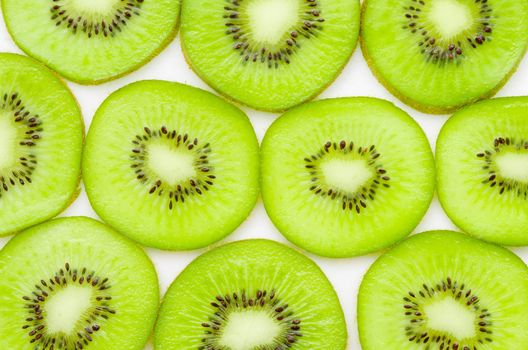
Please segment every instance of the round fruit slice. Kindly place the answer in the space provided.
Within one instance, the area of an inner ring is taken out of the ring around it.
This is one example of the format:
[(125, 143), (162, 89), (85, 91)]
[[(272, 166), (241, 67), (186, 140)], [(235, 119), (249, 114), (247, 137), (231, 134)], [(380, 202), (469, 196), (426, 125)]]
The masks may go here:
[(153, 1), (137, 0), (46, 0), (42, 1), (26, 0), (2, 0), (2, 8), (7, 28), (16, 44), (29, 55), (43, 62), (70, 80), (84, 84), (100, 83), (123, 75), (140, 67), (160, 52), (174, 37), (176, 33), (180, 9), (180, 0), (157, 0)]
[(16, 236), (0, 252), (0, 289), (0, 344), (3, 349), (30, 350), (100, 350), (117, 349), (138, 350), (143, 349), (154, 325), (159, 299), (158, 281), (153, 265), (144, 252), (134, 244), (99, 222), (86, 217), (56, 219), (34, 227)]
[(491, 96), (500, 89), (514, 71), (525, 53), (528, 42), (528, 2), (513, 0), (366, 0), (363, 5), (362, 32), (362, 50), (369, 65), (377, 77), (390, 91), (404, 102), (422, 111), (432, 113), (447, 113), (477, 100)]
[(26, 57), (13, 54), (0, 53), (0, 236), (4, 236), (44, 221), (58, 214), (73, 201), (79, 191), (79, 185), (82, 147), (84, 131), (83, 120), (77, 103), (68, 88), (55, 74), (39, 63)]
[(229, 98), (257, 109), (273, 111), (282, 111), (315, 97), (336, 78), (349, 59), (356, 45), (359, 31), (359, 0), (195, 0), (182, 2), (181, 34), (183, 50), (191, 66), (197, 74), (215, 89)]
[(161, 81), (144, 81), (131, 84), (112, 94), (97, 111), (88, 134), (83, 164), (83, 174), (86, 190), (93, 207), (100, 217), (116, 229), (143, 244), (163, 249), (191, 249), (205, 246), (224, 237), (233, 231), (249, 214), (256, 202), (258, 194), (258, 171), (259, 151), (256, 136), (246, 115), (240, 110), (208, 92), (180, 84)]
[(206, 253), (196, 259), (178, 276), (165, 295), (156, 326), (154, 340), (156, 350), (194, 350), (198, 349), (261, 350), (345, 350), (347, 341), (347, 332), (343, 313), (336, 293), (324, 274), (311, 260), (289, 248), (273, 241), (261, 240), (248, 240), (229, 244)]
[(278, 229), (293, 243), (313, 253), (331, 257), (345, 257), (358, 255), (378, 250), (403, 238), (415, 228), (427, 210), (434, 191), (434, 161), (428, 142), (422, 130), (407, 114), (387, 101), (370, 98), (344, 98), (319, 101), (298, 107), (286, 113), (272, 125), (265, 136), (262, 146), (262, 195), (267, 212)]
[(459, 233), (447, 231), (433, 231), (413, 236), (378, 259), (372, 266), (362, 281), (358, 298), (358, 322), (360, 339), (363, 350), (475, 350), (524, 349), (528, 347), (528, 333), (522, 330), (528, 329), (528, 270), (523, 261), (506, 249), (474, 239)]
[(439, 198), (446, 212), (456, 225), (468, 233), (483, 239), (507, 245), (528, 245), (528, 118), (528, 97), (512, 97), (495, 99), (481, 102), (457, 112), (444, 126), (439, 135), (436, 152), (438, 175), (438, 190)]

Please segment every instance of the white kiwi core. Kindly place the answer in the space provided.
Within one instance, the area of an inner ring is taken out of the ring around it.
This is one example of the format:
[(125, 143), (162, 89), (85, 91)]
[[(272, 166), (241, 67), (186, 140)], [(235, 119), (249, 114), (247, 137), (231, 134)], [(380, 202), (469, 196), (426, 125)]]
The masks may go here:
[(337, 189), (350, 193), (355, 193), (370, 179), (374, 176), (374, 172), (364, 159), (331, 159), (330, 160), (322, 162), (320, 166), (326, 183), (331, 187)]
[(286, 34), (288, 30), (296, 24), (298, 20), (299, 8), (299, 0), (252, 0), (247, 6), (247, 14), (249, 18), (249, 23), (253, 39), (258, 42), (274, 45), (278, 44), (282, 37)]
[(16, 149), (17, 129), (13, 124), (10, 119), (10, 115), (0, 113), (0, 170), (4, 169), (9, 168), (13, 165), (16, 160)]
[(55, 294), (45, 303), (44, 308), (46, 315), (47, 328), (49, 333), (59, 333), (70, 334), (85, 313), (91, 307), (92, 289), (88, 287), (71, 285), (64, 289), (60, 290)]
[(524, 153), (515, 153), (509, 152), (507, 153), (497, 154), (494, 160), (498, 168), (500, 175), (505, 178), (520, 182), (528, 183), (528, 154)]
[(273, 344), (273, 340), (280, 336), (281, 332), (281, 328), (279, 324), (271, 318), (267, 312), (261, 311), (251, 311), (247, 311), (233, 312), (229, 314), (227, 323), (219, 341), (220, 345), (232, 350), (251, 350), (259, 347)]
[(450, 297), (447, 297), (442, 299), (436, 300), (427, 305), (424, 306), (424, 311), (427, 321), (427, 327), (434, 330), (447, 333), (460, 340), (476, 337), (475, 322), (475, 313), (470, 310), (458, 301)]
[(427, 17), (429, 21), (434, 27), (437, 32), (445, 39), (453, 38), (471, 28), (474, 24), (472, 13), (468, 5), (458, 0), (435, 0), (431, 2), (431, 7), (428, 12)]
[(121, 0), (69, 0), (70, 6), (78, 13), (97, 15), (104, 16), (113, 11), (119, 4)]
[(148, 166), (161, 180), (171, 186), (176, 185), (181, 182), (186, 181), (196, 176), (196, 170), (194, 164), (194, 157), (191, 153), (184, 150), (173, 148), (168, 145), (162, 144), (152, 144), (148, 146)]

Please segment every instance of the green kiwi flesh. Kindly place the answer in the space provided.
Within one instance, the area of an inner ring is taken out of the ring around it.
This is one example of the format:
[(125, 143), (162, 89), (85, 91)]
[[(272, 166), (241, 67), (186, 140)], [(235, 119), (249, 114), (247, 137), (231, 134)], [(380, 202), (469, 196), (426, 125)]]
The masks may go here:
[(181, 35), (183, 51), (191, 66), (203, 80), (228, 98), (260, 110), (281, 111), (310, 99), (317, 95), (335, 79), (349, 59), (356, 45), (359, 32), (359, 20), (360, 8), (358, 0), (198, 0), (182, 2)]
[(477, 240), (461, 233), (446, 231), (432, 231), (411, 237), (382, 256), (373, 264), (363, 279), (358, 295), (358, 324), (362, 350), (473, 350), (526, 349), (528, 345), (528, 317), (528, 270), (524, 262), (507, 249)]
[(159, 300), (157, 275), (151, 262), (145, 253), (133, 243), (97, 221), (82, 217), (56, 219), (33, 227), (14, 237), (0, 252), (0, 328), (0, 345), (1, 349), (32, 350), (105, 350), (114, 349), (143, 350), (154, 324)]
[(528, 144), (528, 97), (512, 97), (487, 100), (465, 108), (454, 114), (443, 127), (437, 140), (436, 157), (437, 161), (438, 193), (441, 204), (448, 215), (456, 225), (466, 232), (482, 239), (506, 245), (528, 245)]
[(175, 36), (179, 19), (180, 0), (48, 0), (39, 1), (27, 0), (2, 0), (2, 9), (7, 29), (18, 46), (29, 55), (41, 61), (70, 80), (83, 84), (100, 83), (126, 74), (140, 67), (160, 52)]
[(228, 235), (249, 215), (257, 200), (259, 176), (258, 166), (259, 156), (258, 142), (250, 121), (242, 111), (209, 92), (181, 84), (161, 81), (143, 81), (131, 84), (110, 95), (99, 108), (92, 122), (87, 138), (83, 162), (83, 177), (87, 193), (92, 206), (101, 218), (119, 231), (144, 245), (173, 250), (192, 249), (205, 246)]
[(369, 66), (381, 82), (394, 94), (404, 102), (422, 111), (430, 113), (446, 113), (494, 94), (509, 78), (525, 53), (528, 42), (528, 3), (524, 1), (507, 0), (365, 0), (362, 11), (362, 49)]
[(51, 71), (38, 62), (26, 57), (14, 54), (0, 53), (0, 236), (5, 236), (46, 220), (57, 215), (74, 200), (79, 191), (79, 184), (84, 127), (80, 110), (75, 99), (65, 84)]
[(247, 240), (225, 245), (208, 252), (194, 260), (175, 280), (165, 295), (160, 311), (154, 334), (154, 345), (157, 350), (203, 350), (208, 349), (243, 350), (345, 350), (347, 341), (347, 332), (343, 313), (334, 289), (321, 270), (311, 260), (291, 249), (276, 242), (264, 240)]
[(372, 98), (341, 98), (312, 102), (290, 110), (273, 123), (264, 137), (261, 153), (262, 194), (266, 210), (272, 221), (286, 238), (300, 247), (316, 254), (331, 257), (349, 257), (379, 250), (407, 236), (418, 224), (427, 210), (433, 195), (435, 171), (433, 157), (427, 138), (416, 122), (406, 113), (389, 102)]

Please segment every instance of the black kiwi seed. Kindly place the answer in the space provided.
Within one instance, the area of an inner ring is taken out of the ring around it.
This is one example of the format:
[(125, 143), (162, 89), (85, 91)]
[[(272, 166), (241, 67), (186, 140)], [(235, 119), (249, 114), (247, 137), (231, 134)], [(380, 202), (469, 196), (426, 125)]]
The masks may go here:
[(246, 0), (228, 0), (228, 5), (224, 6), (225, 14), (224, 12), (225, 25), (227, 29), (226, 33), (232, 37), (234, 42), (233, 49), (239, 51), (241, 57), (244, 62), (262, 63), (267, 64), (268, 68), (278, 68), (280, 64), (289, 64), (291, 60), (291, 56), (301, 47), (299, 40), (302, 37), (308, 39), (317, 35), (317, 32), (323, 29), (322, 23), (325, 21), (321, 14), (317, 0), (304, 0), (302, 4), (301, 16), (297, 24), (286, 34), (281, 42), (277, 45), (270, 47), (265, 46), (265, 44), (252, 42), (251, 34), (244, 30), (247, 26), (246, 19), (240, 15)]
[[(65, 263), (52, 277), (46, 280), (41, 280), (35, 284), (32, 292), (21, 298), (26, 302), (27, 316), (22, 327), (28, 334), (30, 344), (34, 344), (34, 349), (43, 350), (78, 350), (83, 349), (92, 341), (96, 333), (101, 329), (101, 325), (117, 312), (111, 306), (112, 296), (108, 293), (111, 286), (108, 279), (97, 276), (95, 272), (85, 268), (79, 269), (72, 268), (69, 263)], [(63, 333), (51, 334), (47, 333), (45, 317), (43, 313), (45, 302), (58, 291), (72, 285), (86, 286), (93, 289), (92, 305), (85, 315), (81, 323), (69, 336)]]
[[(491, 337), (492, 331), (492, 316), (488, 309), (481, 306), (479, 297), (467, 286), (451, 279), (449, 276), (435, 285), (423, 284), (418, 291), (409, 291), (403, 298), (403, 311), (409, 324), (405, 328), (406, 335), (409, 341), (419, 344), (424, 344), (424, 349), (437, 350), (478, 350), (482, 344), (489, 343), (493, 341)], [(447, 296), (459, 302), (477, 315), (475, 322), (477, 333), (473, 339), (458, 340), (443, 332), (428, 329), (424, 312), (421, 306), (426, 300), (438, 296)]]
[(96, 20), (84, 17), (82, 13), (76, 13), (75, 9), (70, 8), (66, 0), (52, 0), (53, 4), (51, 8), (51, 20), (58, 26), (62, 26), (69, 29), (73, 34), (83, 33), (90, 38), (97, 36), (112, 37), (122, 30), (122, 29), (133, 16), (139, 16), (141, 6), (144, 0), (121, 0), (112, 13), (102, 16)]
[(510, 150), (513, 151), (528, 150), (528, 141), (522, 140), (518, 141), (510, 137), (496, 137), (493, 142), (493, 147), (477, 154), (476, 157), (484, 162), (482, 168), (486, 171), (486, 176), (482, 183), (488, 185), (493, 188), (496, 188), (500, 195), (504, 194), (506, 192), (510, 192), (519, 197), (526, 199), (528, 198), (528, 184), (511, 179), (502, 177), (493, 160), (494, 155)]
[[(209, 162), (208, 156), (211, 151), (210, 144), (206, 143), (202, 144), (197, 138), (192, 138), (187, 133), (182, 134), (174, 130), (168, 130), (164, 125), (160, 128), (151, 130), (148, 126), (143, 128), (142, 133), (137, 134), (132, 141), (133, 147), (131, 151), (130, 159), (132, 163), (131, 166), (137, 179), (146, 186), (147, 192), (151, 195), (166, 196), (169, 204), (169, 210), (173, 210), (175, 203), (179, 202), (184, 203), (187, 197), (198, 195), (202, 195), (210, 189), (214, 184), (216, 177), (213, 172), (213, 168)], [(171, 186), (165, 183), (154, 174), (148, 171), (145, 167), (148, 157), (147, 144), (154, 139), (164, 139), (170, 142), (173, 146), (192, 153), (194, 157), (194, 165), (196, 172), (196, 176), (174, 186)]]
[(264, 289), (256, 291), (252, 296), (244, 290), (232, 293), (225, 293), (223, 296), (218, 294), (210, 304), (212, 307), (212, 313), (208, 320), (200, 324), (204, 331), (204, 337), (201, 344), (197, 349), (200, 350), (210, 350), (224, 348), (217, 344), (225, 326), (229, 321), (229, 314), (235, 311), (242, 311), (246, 310), (261, 311), (265, 312), (279, 322), (280, 326), (283, 330), (279, 338), (275, 339), (273, 345), (262, 346), (257, 349), (262, 350), (283, 350), (291, 348), (294, 343), (302, 336), (301, 327), (301, 319), (297, 318), (294, 311), (290, 308), (288, 304), (280, 300), (275, 290), (268, 291)]
[(433, 0), (409, 0), (409, 5), (404, 7), (404, 22), (403, 29), (409, 30), (412, 34), (416, 34), (419, 38), (418, 45), (422, 53), (428, 62), (439, 64), (453, 63), (454, 62), (460, 63), (466, 50), (475, 49), (491, 40), (493, 24), (491, 22), (493, 15), (493, 11), (487, 0), (473, 0), (475, 4), (479, 7), (479, 15), (481, 16), (478, 27), (473, 31), (464, 33), (464, 39), (450, 40), (445, 40), (439, 37), (434, 37), (425, 29), (428, 25), (424, 23), (423, 14), (423, 7), (427, 5)]
[(4, 173), (0, 172), (0, 198), (4, 192), (8, 192), (11, 187), (18, 186), (23, 186), (32, 183), (32, 175), (37, 165), (37, 158), (33, 149), (38, 144), (42, 137), (42, 122), (38, 115), (31, 113), (25, 106), (18, 93), (14, 93), (4, 94), (0, 102), (0, 109), (11, 115), (15, 124), (20, 127), (21, 132), (24, 136), (18, 141), (18, 156), (17, 163)]
[[(344, 210), (349, 210), (360, 214), (362, 210), (367, 208), (369, 201), (374, 200), (377, 191), (381, 188), (390, 188), (390, 178), (387, 172), (380, 163), (380, 154), (374, 145), (364, 147), (355, 145), (352, 141), (347, 143), (345, 140), (338, 142), (327, 141), (318, 152), (308, 157), (304, 158), (305, 166), (309, 173), (311, 180), (310, 191), (317, 195), (341, 202), (341, 208)], [(348, 193), (342, 190), (333, 188), (321, 181), (323, 176), (319, 166), (322, 160), (329, 155), (338, 153), (345, 154), (353, 154), (361, 159), (365, 160), (369, 166), (373, 167), (375, 175), (355, 193)]]

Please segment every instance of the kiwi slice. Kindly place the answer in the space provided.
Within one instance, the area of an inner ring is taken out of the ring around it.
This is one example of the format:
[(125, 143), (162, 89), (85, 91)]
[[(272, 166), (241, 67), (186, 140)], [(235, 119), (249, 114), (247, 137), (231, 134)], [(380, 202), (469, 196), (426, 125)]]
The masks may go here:
[(269, 240), (246, 240), (225, 245), (208, 252), (194, 260), (176, 279), (167, 291), (162, 304), (155, 330), (154, 341), (156, 350), (314, 350), (345, 350), (347, 341), (347, 332), (343, 312), (334, 289), (318, 266), (309, 259), (284, 245)]
[(94, 209), (101, 218), (119, 231), (145, 245), (164, 249), (179, 250), (203, 247), (228, 235), (249, 215), (257, 200), (259, 176), (258, 166), (259, 158), (258, 142), (250, 121), (242, 111), (209, 92), (181, 84), (162, 81), (144, 81), (131, 84), (110, 95), (97, 111), (88, 133), (83, 162), (83, 176), (87, 194)]
[(316, 96), (335, 79), (349, 59), (356, 45), (359, 31), (359, 0), (195, 0), (182, 2), (181, 35), (183, 51), (189, 63), (199, 76), (220, 93), (231, 99), (260, 110), (282, 111)]
[(45, 0), (41, 1), (27, 0), (1, 0), (2, 8), (7, 29), (18, 46), (29, 55), (43, 62), (68, 79), (83, 84), (96, 84), (122, 76), (140, 67), (159, 53), (175, 37), (180, 11), (180, 0)]
[(100, 350), (117, 349), (138, 350), (143, 349), (154, 325), (159, 299), (157, 275), (151, 262), (145, 253), (134, 244), (106, 226), (90, 218), (77, 217), (56, 219), (29, 229), (10, 240), (0, 253), (0, 325), (0, 341), (2, 349), (31, 350)]
[(431, 231), (411, 237), (378, 259), (371, 267), (362, 281), (358, 298), (358, 324), (362, 350), (479, 350), (524, 349), (528, 347), (528, 317), (528, 269), (522, 260), (508, 250), (456, 232), (444, 231)]
[(362, 11), (362, 49), (370, 68), (385, 87), (404, 102), (422, 111), (432, 113), (447, 113), (483, 98), (489, 97), (502, 87), (514, 71), (525, 53), (528, 42), (528, 5), (526, 1), (506, 0), (365, 0)]
[(14, 54), (0, 53), (0, 236), (12, 234), (32, 225), (42, 222), (58, 214), (73, 201), (79, 191), (81, 157), (84, 129), (81, 113), (75, 99), (65, 84), (51, 71), (39, 63), (29, 58)]
[(438, 195), (444, 209), (453, 222), (463, 230), (482, 239), (508, 245), (528, 245), (528, 119), (528, 97), (510, 97), (484, 101), (463, 109), (453, 115), (443, 127), (438, 137), (436, 153), (438, 175)]
[(289, 240), (310, 252), (329, 257), (348, 257), (378, 250), (403, 238), (413, 230), (427, 210), (434, 191), (434, 163), (431, 150), (425, 135), (416, 122), (406, 113), (389, 102), (372, 98), (341, 98), (313, 102), (290, 110), (273, 123), (264, 137), (262, 148), (262, 193), (265, 207), (272, 221)]

